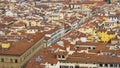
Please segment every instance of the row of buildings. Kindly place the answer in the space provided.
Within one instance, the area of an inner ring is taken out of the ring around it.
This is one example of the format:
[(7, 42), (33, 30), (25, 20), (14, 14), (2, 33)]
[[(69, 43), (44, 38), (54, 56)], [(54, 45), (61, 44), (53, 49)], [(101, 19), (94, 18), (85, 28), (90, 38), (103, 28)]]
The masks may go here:
[[(30, 59), (26, 66), (26, 68), (120, 68), (120, 50), (119, 46), (120, 36), (120, 29), (119, 31), (120, 24), (119, 19), (120, 21), (119, 13), (120, 5), (117, 3), (111, 3), (113, 4), (105, 5), (102, 9), (102, 11), (97, 12), (94, 14), (91, 13), (93, 12), (87, 13), (92, 15), (87, 17), (87, 15), (88, 14), (84, 13), (86, 17), (85, 21), (82, 21), (82, 22), (78, 27), (71, 30), (67, 33), (63, 35), (61, 39), (55, 43), (47, 47), (47, 48), (40, 52)], [(78, 10), (80, 12), (78, 9), (74, 8), (71, 9), (69, 6), (70, 10), (71, 11), (75, 10), (75, 14)], [(91, 9), (90, 8), (91, 5), (90, 4), (87, 8)], [(80, 17), (74, 14), (75, 16)], [(102, 4), (101, 8), (103, 6)], [(88, 3), (90, 3), (89, 1)], [(71, 20), (70, 18), (69, 20)], [(95, 13), (95, 10), (94, 11)], [(33, 64), (35, 65), (32, 65)]]
[[(93, 11), (96, 13), (93, 13), (87, 10), (85, 11), (89, 13), (84, 13), (86, 18), (77, 28), (73, 29), (66, 34), (58, 41), (42, 51), (37, 54), (32, 58), (31, 58), (27, 64), (26, 68), (120, 68), (120, 58), (119, 54), (120, 50), (119, 48), (120, 40), (120, 29), (119, 31), (120, 26), (120, 22), (119, 12), (120, 6), (118, 3), (114, 3), (114, 4), (105, 5), (105, 4), (100, 7), (99, 8), (100, 10), (102, 11), (97, 12), (98, 10), (98, 8), (95, 8), (97, 9)], [(78, 14), (75, 15), (75, 14), (70, 17), (75, 16), (79, 17), (78, 13), (81, 12), (82, 13), (84, 9), (88, 8), (91, 10), (93, 10), (89, 7), (93, 6), (93, 3), (91, 6), (90, 2), (88, 2), (88, 6), (83, 8), (83, 10), (78, 10), (81, 9), (81, 8), (74, 7), (72, 6), (76, 6), (77, 3), (71, 4), (70, 2), (69, 6), (70, 10)], [(79, 5), (81, 6), (81, 3), (77, 2), (78, 4), (77, 5)], [(102, 9), (101, 10), (100, 8), (102, 7)], [(69, 14), (71, 13), (69, 12), (68, 12)], [(68, 4), (65, 6), (67, 6)], [(80, 11), (78, 12), (76, 11)], [(69, 20), (71, 20), (70, 18)], [(72, 7), (72, 10), (71, 8)], [(92, 15), (89, 15), (90, 14)]]
[[(2, 2), (1, 1), (0, 18), (0, 68), (43, 68), (66, 68), (93, 67), (99, 67), (104, 68), (104, 66), (108, 67), (108, 68), (116, 66), (119, 68), (119, 53), (119, 48), (115, 49), (113, 48), (119, 47), (119, 46), (114, 45), (120, 41), (113, 40), (115, 39), (119, 39), (119, 16), (117, 16), (119, 13), (119, 6), (117, 3), (108, 5), (103, 1), (87, 0), (59, 0), (61, 1), (55, 0), (51, 0), (35, 1), (29, 0), (31, 1), (19, 1), (15, 0), (14, 2), (8, 2), (10, 1)], [(110, 61), (115, 63), (112, 64), (107, 62), (110, 62), (108, 59), (112, 59)], [(106, 43), (110, 42), (111, 47)], [(105, 57), (104, 61), (100, 60)], [(113, 49), (111, 53), (110, 49)], [(108, 49), (106, 50), (104, 52), (104, 49)], [(105, 28), (100, 28), (100, 27), (104, 27)], [(100, 58), (97, 60), (95, 59)], [(113, 55), (112, 57), (110, 56)]]

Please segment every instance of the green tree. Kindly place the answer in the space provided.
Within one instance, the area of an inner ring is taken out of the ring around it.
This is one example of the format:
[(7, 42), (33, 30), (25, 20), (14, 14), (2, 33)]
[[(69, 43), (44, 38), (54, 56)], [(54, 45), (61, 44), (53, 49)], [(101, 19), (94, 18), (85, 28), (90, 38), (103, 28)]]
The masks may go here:
[(111, 3), (111, 0), (105, 0), (105, 2), (110, 3)]

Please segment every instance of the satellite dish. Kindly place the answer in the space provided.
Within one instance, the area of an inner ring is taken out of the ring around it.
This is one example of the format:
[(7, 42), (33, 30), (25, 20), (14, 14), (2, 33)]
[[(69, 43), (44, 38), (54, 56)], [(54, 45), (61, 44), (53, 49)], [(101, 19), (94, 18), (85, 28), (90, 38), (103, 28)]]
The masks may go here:
[(87, 42), (87, 38), (85, 37), (81, 37), (80, 40), (82, 42)]

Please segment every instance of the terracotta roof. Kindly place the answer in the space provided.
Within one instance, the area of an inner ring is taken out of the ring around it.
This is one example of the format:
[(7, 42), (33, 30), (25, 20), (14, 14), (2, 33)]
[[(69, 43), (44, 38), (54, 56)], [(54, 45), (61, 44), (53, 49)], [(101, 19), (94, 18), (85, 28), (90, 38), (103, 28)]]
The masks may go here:
[(108, 29), (100, 28), (96, 31), (104, 32), (108, 31), (106, 30)]
[[(76, 62), (87, 63), (120, 63), (120, 61), (118, 57), (114, 57), (102, 55), (100, 55), (92, 54), (94, 55), (90, 54), (92, 55), (85, 53), (82, 55), (81, 53), (81, 56), (76, 56), (76, 58), (73, 54), (73, 56), (68, 56), (67, 60), (63, 61), (64, 62), (71, 62), (78, 63)], [(109, 60), (110, 59), (112, 60)]]
[(14, 21), (14, 18), (12, 17), (7, 16), (3, 18), (3, 20), (9, 22)]
[(115, 31), (108, 31), (107, 34), (115, 34)]
[(81, 42), (79, 41), (75, 44), (78, 45), (84, 45), (93, 46), (97, 46), (103, 43), (93, 42)]
[[(19, 40), (15, 42), (13, 42), (11, 43), (11, 47), (8, 49), (0, 49), (0, 55), (21, 55), (34, 45), (36, 42), (42, 38), (43, 38), (44, 34), (40, 33), (36, 33), (35, 35), (33, 34), (30, 35), (30, 34), (26, 36), (29, 36), (25, 39)], [(29, 42), (29, 40), (27, 38), (32, 39), (32, 42)]]
[(69, 53), (67, 52), (57, 52), (54, 54), (59, 55), (67, 55)]

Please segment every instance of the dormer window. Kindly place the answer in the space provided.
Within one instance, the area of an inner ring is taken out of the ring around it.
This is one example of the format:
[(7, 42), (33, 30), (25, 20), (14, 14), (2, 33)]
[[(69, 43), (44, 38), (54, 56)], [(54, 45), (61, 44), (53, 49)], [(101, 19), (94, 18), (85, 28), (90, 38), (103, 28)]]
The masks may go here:
[(56, 58), (59, 60), (66, 60), (68, 52), (57, 52), (56, 54)]
[(57, 55), (57, 59), (60, 60), (65, 60), (65, 57), (67, 56), (63, 55)]
[(66, 57), (64, 56), (66, 55), (58, 55), (58, 58), (62, 58), (61, 59)]

